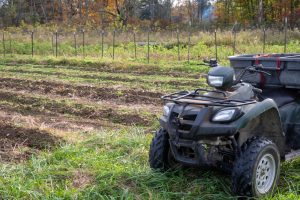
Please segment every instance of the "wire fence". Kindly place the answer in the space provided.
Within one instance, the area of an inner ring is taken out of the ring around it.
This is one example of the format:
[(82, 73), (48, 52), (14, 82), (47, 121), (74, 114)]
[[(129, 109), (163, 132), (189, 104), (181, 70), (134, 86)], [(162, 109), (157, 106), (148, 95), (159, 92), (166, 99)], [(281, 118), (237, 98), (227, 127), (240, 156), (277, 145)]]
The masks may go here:
[(99, 30), (82, 30), (74, 32), (53, 31), (30, 31), (26, 30), (10, 32), (11, 31), (2, 31), (2, 48), (0, 51), (3, 57), (16, 55), (41, 56), (68, 57), (80, 57), (84, 58), (88, 57), (116, 59), (124, 59), (148, 62), (148, 63), (161, 61), (172, 62), (176, 61), (181, 62), (186, 62), (197, 61), (202, 58), (207, 57), (214, 57), (220, 60), (225, 59), (229, 56), (235, 54), (258, 53), (275, 53), (300, 52), (299, 42), (300, 34), (299, 30), (291, 31), (286, 28), (283, 30), (278, 30), (268, 29), (245, 31), (222, 31), (216, 30), (212, 32), (206, 31), (188, 31), (184, 30), (166, 31), (145, 31), (141, 32), (137, 31), (123, 31), (115, 30), (111, 31)]

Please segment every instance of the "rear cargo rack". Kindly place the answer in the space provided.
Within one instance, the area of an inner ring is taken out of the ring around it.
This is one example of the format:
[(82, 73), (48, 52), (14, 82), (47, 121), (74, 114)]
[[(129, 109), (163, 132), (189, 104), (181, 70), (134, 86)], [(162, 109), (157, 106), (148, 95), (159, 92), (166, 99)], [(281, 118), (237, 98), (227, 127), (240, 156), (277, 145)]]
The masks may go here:
[[(162, 96), (161, 99), (165, 100), (163, 101), (168, 101), (180, 104), (191, 104), (195, 105), (212, 106), (232, 107), (236, 107), (256, 103), (258, 102), (252, 99), (246, 100), (244, 100), (228, 99), (226, 93), (222, 91), (217, 90), (197, 89), (194, 91), (182, 91)], [(206, 95), (205, 92), (220, 94), (224, 97), (214, 97)]]
[(229, 57), (231, 67), (233, 67), (236, 74), (240, 74), (244, 69), (250, 66), (261, 64), (263, 66), (263, 70), (271, 74), (271, 76), (266, 76), (263, 74), (256, 73), (251, 76), (245, 77), (243, 79), (244, 82), (251, 83), (256, 87), (263, 88), (283, 88), (300, 89), (300, 53), (295, 53), (293, 54), (250, 54), (233, 56)]

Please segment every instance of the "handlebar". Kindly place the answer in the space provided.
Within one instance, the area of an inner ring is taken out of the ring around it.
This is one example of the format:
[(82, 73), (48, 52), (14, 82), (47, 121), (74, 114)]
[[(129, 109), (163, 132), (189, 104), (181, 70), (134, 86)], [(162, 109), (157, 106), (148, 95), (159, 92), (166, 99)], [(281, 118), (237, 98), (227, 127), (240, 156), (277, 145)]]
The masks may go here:
[(271, 74), (265, 71), (264, 72), (264, 68), (263, 65), (259, 64), (260, 65), (255, 65), (247, 67), (242, 72), (236, 80), (235, 84), (236, 83), (239, 83), (242, 79), (244, 75), (245, 75), (247, 71), (251, 73), (261, 73), (266, 75), (271, 76)]
[(258, 88), (254, 88), (252, 89), (254, 93), (261, 94), (262, 92), (262, 90)]
[(271, 74), (262, 70), (251, 69), (251, 68), (247, 70), (251, 73), (261, 73), (265, 74), (269, 76), (271, 76)]

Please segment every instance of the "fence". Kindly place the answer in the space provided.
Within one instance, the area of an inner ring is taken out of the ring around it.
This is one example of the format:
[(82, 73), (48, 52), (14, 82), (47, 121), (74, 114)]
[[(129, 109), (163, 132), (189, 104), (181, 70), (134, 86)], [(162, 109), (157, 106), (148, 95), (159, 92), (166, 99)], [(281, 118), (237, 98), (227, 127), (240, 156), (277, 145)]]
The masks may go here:
[(228, 55), (247, 53), (266, 53), (270, 52), (279, 53), (291, 51), (299, 53), (300, 49), (298, 42), (300, 35), (300, 31), (291, 31), (286, 28), (282, 31), (274, 30), (258, 30), (234, 32), (226, 31), (202, 32), (177, 30), (173, 31), (157, 32), (145, 31), (147, 32), (126, 32), (114, 30), (112, 31), (83, 30), (75, 32), (67, 32), (57, 31), (53, 32), (41, 31), (24, 31), (14, 32), (2, 31), (2, 48), (0, 51), (3, 57), (17, 55), (39, 56), (70, 57), (93, 57), (115, 59), (126, 59), (134, 61), (142, 61), (150, 63), (160, 61), (172, 62), (176, 61), (181, 62), (188, 62), (197, 61), (202, 58), (207, 57), (215, 57), (221, 60), (226, 59)]

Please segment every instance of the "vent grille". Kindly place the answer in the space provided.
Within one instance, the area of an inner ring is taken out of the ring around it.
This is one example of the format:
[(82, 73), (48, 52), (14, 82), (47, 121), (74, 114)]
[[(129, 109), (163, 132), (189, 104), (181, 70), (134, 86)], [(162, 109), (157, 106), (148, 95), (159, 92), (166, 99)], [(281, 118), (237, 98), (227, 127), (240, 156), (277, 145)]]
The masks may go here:
[(180, 132), (184, 133), (188, 133), (191, 129), (197, 116), (196, 114), (188, 115), (183, 115), (179, 118), (178, 119), (179, 113), (175, 112), (172, 112), (170, 118), (172, 126)]

